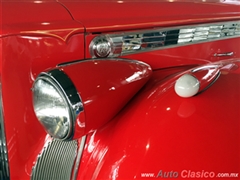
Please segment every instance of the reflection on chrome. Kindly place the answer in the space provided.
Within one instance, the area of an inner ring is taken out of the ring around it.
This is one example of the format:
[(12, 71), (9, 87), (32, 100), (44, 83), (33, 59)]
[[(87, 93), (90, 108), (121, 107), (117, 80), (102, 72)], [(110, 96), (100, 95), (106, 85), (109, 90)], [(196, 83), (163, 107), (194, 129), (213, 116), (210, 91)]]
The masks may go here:
[[(240, 24), (239, 20), (234, 22), (227, 22), (206, 24), (202, 24), (191, 26), (186, 26), (167, 28), (162, 28), (142, 31), (136, 32), (127, 32), (112, 34), (108, 34), (97, 36), (93, 39), (90, 45), (90, 52), (93, 58), (100, 57), (115, 57), (128, 54), (141, 52), (176, 46), (191, 44), (222, 39), (236, 37), (240, 37)], [(100, 48), (99, 50), (95, 47), (97, 43), (98, 47), (105, 47), (106, 43), (108, 45), (107, 48)]]

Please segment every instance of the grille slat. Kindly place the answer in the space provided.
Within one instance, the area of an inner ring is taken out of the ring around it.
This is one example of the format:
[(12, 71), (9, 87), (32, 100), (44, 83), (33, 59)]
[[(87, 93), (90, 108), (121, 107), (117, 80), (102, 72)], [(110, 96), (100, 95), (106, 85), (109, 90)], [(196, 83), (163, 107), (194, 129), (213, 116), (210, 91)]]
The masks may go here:
[(225, 22), (205, 24), (186, 26), (167, 28), (162, 28), (136, 32), (123, 33), (119, 33), (119, 35), (115, 34), (110, 34), (106, 35), (111, 39), (114, 50), (109, 56), (116, 56), (123, 55), (140, 52), (144, 51), (145, 52), (151, 50), (165, 48), (173, 46), (178, 46), (196, 43), (198, 43), (217, 40), (235, 37), (239, 37), (240, 33), (240, 20), (235, 22)]
[(184, 43), (191, 42), (195, 41), (194, 42), (200, 41), (199, 42), (210, 39), (209, 40), (233, 36), (237, 35), (239, 31), (237, 28), (240, 24), (228, 23), (226, 23), (222, 25), (212, 25), (208, 27), (199, 27), (188, 29), (180, 29), (178, 36), (178, 42), (179, 44)]
[[(46, 157), (43, 162), (46, 162), (46, 160), (52, 157), (57, 152), (54, 152), (54, 149), (58, 149), (58, 142), (56, 142), (56, 148), (53, 147), (55, 146), (50, 146), (48, 155), (46, 155)], [(54, 170), (54, 166), (51, 166), (49, 169), (46, 165), (45, 169), (46, 167), (46, 176), (49, 177), (51, 176), (51, 172), (55, 171)], [(54, 161), (53, 164), (56, 164)]]
[(54, 140), (48, 144), (43, 151), (39, 156), (37, 162), (33, 168), (31, 179), (33, 180), (52, 179), (64, 180), (69, 179), (71, 178), (72, 170), (75, 160), (77, 153), (78, 146), (78, 142), (76, 141), (62, 141)]

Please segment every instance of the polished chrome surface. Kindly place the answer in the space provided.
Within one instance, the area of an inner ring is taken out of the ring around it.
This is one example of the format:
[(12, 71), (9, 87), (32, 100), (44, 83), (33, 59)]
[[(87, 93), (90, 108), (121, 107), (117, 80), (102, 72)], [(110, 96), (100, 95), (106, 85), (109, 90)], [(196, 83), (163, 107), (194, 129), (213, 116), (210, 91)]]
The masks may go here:
[(40, 155), (39, 155), (36, 163), (32, 170), (31, 180), (41, 180), (45, 179), (58, 180), (67, 180), (71, 179), (72, 173), (72, 171), (76, 157), (77, 153), (78, 145), (77, 141), (65, 141), (53, 140), (46, 146)]
[(164, 44), (166, 36), (166, 32), (146, 32), (148, 33), (128, 35), (123, 37), (123, 51), (125, 52), (143, 49), (155, 48), (164, 46)]
[(0, 85), (0, 179), (2, 180), (6, 180), (10, 179), (9, 167), (8, 160), (7, 146), (5, 137), (4, 124), (3, 110), (2, 103), (2, 96), (1, 83)]
[[(109, 44), (111, 47), (109, 52), (108, 57), (115, 57), (128, 54), (160, 49), (176, 46), (188, 45), (198, 43), (219, 40), (228, 38), (239, 37), (240, 35), (240, 21), (235, 21), (233, 22), (224, 22), (205, 24), (193, 25), (176, 27), (166, 28), (160, 28), (149, 30), (134, 32), (125, 32), (109, 34), (101, 35), (101, 37), (105, 37), (105, 39), (108, 39)], [(91, 43), (89, 49), (90, 47), (90, 52), (93, 58), (97, 57), (91, 51), (93, 42)], [(99, 38), (97, 36), (95, 39)]]
[(236, 23), (232, 22), (233, 23), (226, 23), (211, 25), (206, 25), (201, 27), (197, 27), (187, 28), (180, 29), (178, 38), (178, 42), (179, 44), (181, 43), (194, 42), (207, 40), (216, 39), (220, 39), (225, 37), (229, 37), (237, 35), (239, 35), (240, 31), (239, 27), (240, 23)]
[(192, 70), (191, 71), (193, 74), (204, 70), (208, 70), (208, 73), (200, 79), (200, 84), (201, 82), (201, 81), (206, 80), (207, 82), (203, 88), (197, 93), (199, 94), (205, 91), (213, 85), (217, 80), (220, 76), (221, 74), (220, 67), (222, 67), (222, 65), (213, 64), (211, 65), (207, 65), (195, 68)]
[(91, 54), (95, 57), (102, 57), (100, 58), (106, 57), (110, 54), (111, 50), (111, 47), (109, 38), (106, 37), (108, 36), (97, 36), (91, 43), (90, 48), (91, 48), (90, 50)]
[(87, 136), (83, 136), (81, 139), (80, 145), (78, 151), (76, 160), (75, 165), (73, 169), (73, 173), (72, 180), (76, 180), (79, 167), (80, 163), (80, 162), (84, 148), (86, 137)]
[(195, 68), (190, 71), (193, 73), (195, 73), (203, 70), (212, 69), (219, 69), (217, 68), (221, 67), (221, 65), (213, 64), (211, 65), (206, 65), (198, 67)]
[(233, 56), (234, 54), (234, 52), (228, 52), (224, 53), (215, 53), (214, 56), (217, 57), (229, 56)]

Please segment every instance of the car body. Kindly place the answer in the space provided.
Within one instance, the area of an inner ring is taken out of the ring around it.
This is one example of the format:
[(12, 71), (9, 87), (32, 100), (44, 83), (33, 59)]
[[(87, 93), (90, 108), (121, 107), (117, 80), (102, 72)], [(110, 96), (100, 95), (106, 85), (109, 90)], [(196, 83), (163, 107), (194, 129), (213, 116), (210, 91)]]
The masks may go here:
[[(217, 178), (221, 177), (237, 179), (240, 168), (239, 164), (240, 156), (239, 150), (240, 91), (240, 0), (161, 0), (157, 1), (131, 0), (117, 1), (113, 0), (95, 1), (74, 0), (70, 1), (56, 0), (31, 1), (33, 0), (11, 1), (3, 0), (1, 4), (2, 13), (0, 35), (1, 51), (0, 70), (1, 92), (1, 147), (0, 179), (143, 179), (162, 178)], [(69, 116), (68, 120), (59, 118), (59, 124), (51, 124), (66, 111)], [(45, 109), (50, 115), (46, 117), (41, 114)], [(60, 110), (54, 111), (57, 106)]]

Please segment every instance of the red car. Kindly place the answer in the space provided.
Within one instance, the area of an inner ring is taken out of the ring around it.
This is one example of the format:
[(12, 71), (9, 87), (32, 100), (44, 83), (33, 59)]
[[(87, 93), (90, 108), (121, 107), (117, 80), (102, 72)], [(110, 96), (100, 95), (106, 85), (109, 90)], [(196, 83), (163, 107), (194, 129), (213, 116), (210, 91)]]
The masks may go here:
[(161, 0), (157, 1), (141, 0), (106, 0), (102, 1), (74, 0), (69, 1), (59, 0), (24, 0), (12, 1), (2, 0), (1, 5), (1, 15), (0, 42), (1, 46), (0, 73), (1, 111), (0, 118), (0, 179), (64, 180), (71, 179), (143, 179), (166, 178), (203, 179), (214, 178), (239, 179), (240, 165), (240, 137), (239, 133), (240, 127), (240, 0)]

